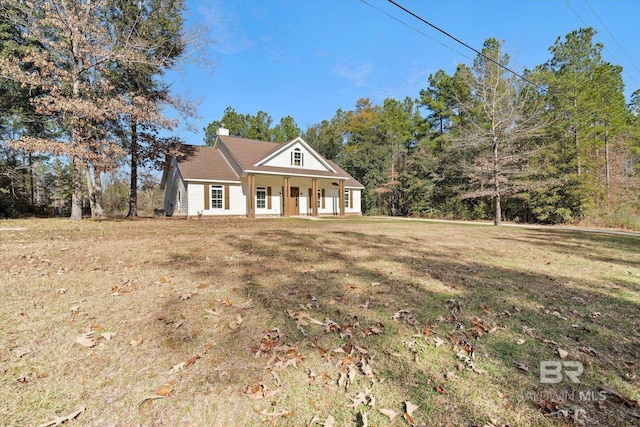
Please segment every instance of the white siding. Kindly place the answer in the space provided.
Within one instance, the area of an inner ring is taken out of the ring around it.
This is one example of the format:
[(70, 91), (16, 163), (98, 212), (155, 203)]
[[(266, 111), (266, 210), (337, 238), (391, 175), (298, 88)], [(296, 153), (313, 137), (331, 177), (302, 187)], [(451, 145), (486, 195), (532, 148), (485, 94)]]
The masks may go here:
[[(310, 152), (301, 144), (294, 144), (285, 151), (263, 164), (263, 166), (268, 166), (288, 168), (298, 168), (302, 170), (309, 170), (328, 171), (328, 169)], [(292, 165), (292, 153), (296, 148), (299, 149), (303, 156), (303, 166), (300, 167)]]
[[(216, 183), (217, 182), (203, 183), (197, 183), (191, 182), (188, 186), (189, 207), (188, 212), (188, 216), (207, 215), (246, 215), (246, 204), (243, 189), (240, 184)], [(204, 193), (204, 185), (214, 185), (222, 186), (223, 190), (223, 199), (224, 197), (224, 189), (225, 185), (229, 185), (229, 209), (224, 209), (224, 199), (222, 208), (212, 208), (205, 210)]]
[(234, 185), (229, 185), (229, 210), (215, 210), (214, 214), (227, 215), (246, 215), (246, 204), (245, 191), (242, 185), (238, 184)]
[(165, 214), (169, 216), (176, 215), (186, 214), (188, 205), (188, 201), (187, 192), (185, 188), (185, 184), (177, 167), (175, 159), (173, 159), (171, 167), (172, 167), (165, 185), (164, 204)]
[[(190, 181), (184, 183), (176, 167), (169, 176), (165, 193), (165, 210), (168, 215), (176, 215), (185, 214), (191, 216), (205, 215), (220, 216), (246, 216), (246, 182), (244, 178), (241, 184), (211, 182), (207, 183)], [(268, 196), (265, 208), (256, 208), (256, 215), (273, 215), (278, 216), (282, 214), (282, 196), (283, 180), (281, 176), (256, 176), (255, 188), (262, 187), (271, 188), (271, 209), (269, 209)], [(322, 201), (318, 210), (318, 215), (336, 215), (340, 213), (338, 187), (331, 185), (332, 180), (318, 180), (318, 190), (325, 190), (324, 208), (322, 208)], [(204, 210), (204, 185), (222, 185), (224, 195), (224, 187), (229, 186), (229, 209), (217, 208)], [(291, 187), (298, 187), (300, 195), (299, 215), (311, 215), (311, 209), (309, 195), (309, 190), (312, 185), (311, 179), (293, 177), (290, 181)], [(353, 208), (345, 207), (345, 214), (361, 214), (361, 189), (346, 189), (351, 190), (353, 199)], [(181, 195), (181, 210), (178, 210), (178, 191)], [(256, 193), (250, 196), (256, 198)]]
[[(256, 208), (256, 215), (281, 215), (282, 193), (283, 180), (281, 177), (267, 176), (256, 176), (256, 187), (271, 187), (271, 209), (268, 209), (268, 200), (264, 208)], [(255, 201), (256, 194), (253, 195)]]
[(345, 213), (348, 214), (360, 214), (361, 212), (361, 190), (359, 189), (347, 189), (347, 191), (351, 190), (351, 192), (353, 199), (353, 208), (349, 208), (348, 205), (345, 209)]
[(204, 191), (203, 184), (196, 183), (188, 183), (187, 190), (188, 199), (189, 201), (187, 213), (190, 216), (196, 216), (200, 212), (204, 210), (204, 197), (203, 193)]

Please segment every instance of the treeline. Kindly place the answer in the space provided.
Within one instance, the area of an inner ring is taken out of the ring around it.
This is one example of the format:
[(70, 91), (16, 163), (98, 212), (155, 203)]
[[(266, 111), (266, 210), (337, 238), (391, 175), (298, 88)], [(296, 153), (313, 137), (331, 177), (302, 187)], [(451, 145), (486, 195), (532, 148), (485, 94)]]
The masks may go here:
[(128, 171), (128, 216), (137, 216), (138, 191), (145, 188), (138, 176), (138, 168), (152, 166), (163, 160), (176, 144), (176, 138), (159, 137), (161, 130), (172, 129), (177, 123), (164, 115), (168, 108), (187, 118), (193, 112), (188, 103), (170, 93), (169, 87), (163, 80), (164, 73), (184, 57), (187, 45), (200, 37), (198, 32), (188, 33), (184, 28), (184, 0), (37, 0), (30, 2), (19, 0), (3, 0), (0, 10), (0, 216), (59, 212), (79, 221), (87, 210), (94, 217), (104, 213), (103, 175), (113, 176), (127, 161)]
[[(509, 71), (510, 59), (500, 41), (488, 39), (473, 64), (460, 64), (452, 75), (440, 70), (429, 77), (429, 85), (414, 99), (386, 99), (382, 105), (374, 105), (366, 98), (358, 101), (352, 111), (338, 110), (334, 116), (310, 127), (300, 135), (322, 155), (333, 160), (366, 186), (363, 195), (363, 212), (372, 215), (413, 216), (492, 220), (498, 225), (502, 220), (553, 224), (583, 222), (595, 225), (640, 228), (640, 179), (638, 168), (640, 140), (640, 91), (635, 92), (629, 104), (625, 101), (621, 67), (602, 60), (603, 45), (594, 42), (595, 30), (587, 28), (571, 32), (552, 44), (548, 62), (522, 72), (522, 79)], [(283, 122), (271, 130), (271, 116), (261, 111), (255, 116), (238, 114), (229, 106), (222, 118), (206, 128), (208, 142), (213, 140), (215, 129), (222, 123), (235, 135), (276, 141), (282, 134)], [(297, 137), (295, 122), (287, 118), (289, 132), (287, 138)]]
[[(460, 64), (452, 75), (440, 70), (429, 77), (428, 85), (413, 98), (389, 99), (376, 106), (366, 98), (358, 100), (353, 111), (338, 110), (334, 116), (301, 130), (290, 115), (275, 124), (268, 113), (242, 114), (228, 107), (221, 118), (205, 128), (205, 143), (212, 143), (217, 128), (223, 124), (234, 136), (282, 142), (300, 135), (324, 156), (335, 161), (364, 185), (363, 210), (368, 214), (483, 219), (546, 223), (590, 222), (600, 225), (640, 228), (640, 179), (637, 168), (640, 148), (640, 89), (625, 101), (621, 67), (603, 60), (601, 43), (595, 43), (595, 31), (586, 27), (555, 40), (546, 63), (521, 71), (522, 79), (509, 71), (510, 59), (500, 42), (489, 38), (472, 64)], [(173, 129), (178, 121), (165, 118), (167, 107), (178, 111), (183, 119), (194, 112), (188, 103), (172, 94), (163, 80), (164, 72), (183, 59), (187, 44), (198, 36), (184, 33), (184, 0), (92, 0), (38, 0), (27, 6), (22, 0), (5, 0), (0, 8), (0, 217), (56, 212), (78, 219), (88, 212), (95, 216), (104, 212), (104, 191), (117, 180), (117, 194), (127, 194), (126, 214), (137, 216), (138, 191), (144, 188), (137, 168), (159, 167), (180, 139), (159, 137), (162, 129)], [(119, 191), (125, 175), (129, 185), (126, 193)]]

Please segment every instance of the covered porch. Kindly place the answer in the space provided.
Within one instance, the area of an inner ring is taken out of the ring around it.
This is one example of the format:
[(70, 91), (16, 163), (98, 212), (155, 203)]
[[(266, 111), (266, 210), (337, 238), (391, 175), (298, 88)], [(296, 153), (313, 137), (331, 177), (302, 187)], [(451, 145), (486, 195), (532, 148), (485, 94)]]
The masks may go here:
[(346, 197), (352, 201), (352, 197), (346, 196), (345, 182), (344, 178), (330, 177), (278, 176), (258, 174), (247, 174), (243, 179), (243, 185), (246, 189), (246, 206), (247, 218), (254, 218), (258, 215), (271, 215), (278, 214), (284, 217), (289, 217), (299, 215), (317, 216), (322, 215), (334, 215), (345, 216)]

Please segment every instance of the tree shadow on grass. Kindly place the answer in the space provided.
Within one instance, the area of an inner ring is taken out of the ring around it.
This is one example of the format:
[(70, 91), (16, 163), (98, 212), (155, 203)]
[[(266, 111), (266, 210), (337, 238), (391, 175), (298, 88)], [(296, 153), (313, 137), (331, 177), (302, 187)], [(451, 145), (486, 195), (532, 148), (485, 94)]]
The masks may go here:
[[(607, 285), (596, 280), (546, 272), (542, 265), (536, 271), (517, 269), (479, 261), (457, 249), (431, 245), (414, 237), (396, 237), (382, 233), (336, 230), (281, 229), (277, 227), (242, 235), (225, 234), (225, 244), (233, 251), (251, 255), (233, 265), (243, 293), (249, 296), (257, 310), (268, 314), (269, 324), (281, 326), (290, 338), (300, 343), (315, 339), (337, 345), (352, 340), (378, 353), (379, 370), (390, 373), (385, 378), (399, 390), (411, 389), (412, 398), (429, 407), (443, 399), (424, 382), (415, 380), (423, 374), (428, 379), (443, 368), (413, 367), (399, 368), (393, 358), (383, 356), (388, 349), (376, 346), (394, 346), (403, 350), (403, 338), (409, 339), (427, 325), (437, 325), (439, 335), (446, 339), (449, 335), (471, 342), (478, 354), (485, 354), (484, 363), (496, 371), (494, 380), (506, 384), (524, 375), (514, 364), (522, 363), (531, 367), (531, 373), (523, 379), (529, 387), (537, 386), (534, 369), (541, 360), (555, 360), (559, 344), (572, 350), (573, 355), (579, 355), (580, 348), (589, 348), (606, 357), (580, 356), (598, 371), (597, 379), (615, 377), (623, 381), (628, 371), (624, 363), (640, 359), (638, 325), (636, 319), (640, 318), (640, 305), (637, 299), (618, 294)], [(618, 250), (628, 250), (635, 245), (623, 239), (572, 233), (568, 238), (587, 247), (566, 243), (567, 235), (543, 230), (512, 239), (521, 243), (548, 246), (552, 251), (600, 261), (627, 264), (601, 245)], [(330, 319), (341, 325), (360, 323), (361, 327), (384, 324), (398, 336), (385, 338), (354, 335), (326, 337), (322, 329), (306, 327), (306, 336), (290, 315), (294, 311), (304, 311), (320, 321)], [(259, 340), (255, 330), (246, 329), (238, 332), (225, 343), (230, 354), (247, 354), (246, 342)], [(478, 320), (499, 327), (497, 334), (471, 338), (464, 333), (473, 329)], [(415, 316), (416, 324), (408, 325), (390, 320), (399, 310), (406, 310)], [(459, 399), (460, 414), (468, 414), (478, 410), (474, 403)], [(219, 266), (208, 265), (193, 273), (198, 277), (211, 277)], [(637, 294), (637, 282), (616, 281), (617, 285)], [(513, 345), (517, 338), (524, 336), (530, 341), (524, 346)], [(523, 327), (534, 331), (532, 338), (523, 334)], [(436, 408), (435, 412), (446, 419), (447, 412)], [(448, 369), (454, 369), (456, 362), (452, 355)], [(595, 409), (591, 409), (592, 416), (603, 416)], [(237, 334), (248, 334), (239, 340)]]
[[(636, 268), (640, 268), (640, 237), (630, 236), (609, 235), (592, 232), (583, 232), (568, 230), (551, 230), (544, 229), (531, 232), (516, 240), (530, 243), (534, 242), (539, 246), (548, 248), (552, 252), (566, 255), (583, 257), (588, 260), (597, 261)], [(611, 252), (616, 252), (620, 255), (625, 254), (625, 258), (611, 256)], [(503, 238), (508, 241), (513, 239)]]

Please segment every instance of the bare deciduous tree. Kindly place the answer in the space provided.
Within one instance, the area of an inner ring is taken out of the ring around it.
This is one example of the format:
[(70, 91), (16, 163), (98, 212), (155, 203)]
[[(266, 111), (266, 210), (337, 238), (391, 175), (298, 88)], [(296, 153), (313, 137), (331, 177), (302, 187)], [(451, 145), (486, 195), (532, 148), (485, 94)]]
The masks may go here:
[(502, 220), (501, 198), (537, 184), (534, 180), (538, 176), (531, 161), (541, 147), (540, 138), (546, 125), (544, 118), (540, 93), (533, 87), (498, 64), (505, 66), (509, 63), (509, 56), (502, 53), (500, 43), (494, 39), (487, 39), (482, 52), (474, 62), (472, 69), (464, 69), (461, 77), (468, 85), (471, 95), (470, 100), (460, 99), (460, 104), (467, 119), (459, 125), (453, 137), (454, 147), (465, 152), (466, 165), (464, 170), (471, 185), (464, 197), (468, 198), (489, 197), (494, 201), (494, 225), (500, 225)]
[(133, 66), (141, 63), (153, 67), (162, 66), (162, 59), (148, 53), (154, 43), (132, 27), (121, 33), (113, 23), (118, 10), (107, 0), (5, 0), (0, 7), (1, 18), (20, 28), (25, 38), (33, 43), (25, 46), (25, 56), (0, 58), (0, 76), (40, 91), (40, 96), (30, 99), (38, 114), (54, 118), (63, 132), (61, 137), (55, 140), (26, 136), (12, 142), (12, 146), (30, 151), (46, 152), (56, 155), (67, 155), (71, 157), (73, 170), (71, 220), (82, 219), (81, 180), (86, 163), (100, 163), (105, 158), (112, 159), (125, 154), (104, 123), (116, 120), (122, 114), (138, 117), (145, 121), (162, 122), (162, 115), (156, 103), (137, 94), (127, 95), (115, 91), (109, 76), (114, 66)]

